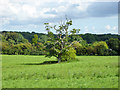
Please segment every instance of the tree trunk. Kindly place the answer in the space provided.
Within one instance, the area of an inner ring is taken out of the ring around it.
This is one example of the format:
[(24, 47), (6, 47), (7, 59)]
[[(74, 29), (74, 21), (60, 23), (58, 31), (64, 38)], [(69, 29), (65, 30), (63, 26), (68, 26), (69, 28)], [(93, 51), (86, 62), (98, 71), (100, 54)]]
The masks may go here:
[(58, 55), (58, 59), (57, 57), (58, 61), (59, 64), (61, 61), (61, 55)]
[(58, 63), (62, 62), (61, 61), (61, 58), (58, 58)]

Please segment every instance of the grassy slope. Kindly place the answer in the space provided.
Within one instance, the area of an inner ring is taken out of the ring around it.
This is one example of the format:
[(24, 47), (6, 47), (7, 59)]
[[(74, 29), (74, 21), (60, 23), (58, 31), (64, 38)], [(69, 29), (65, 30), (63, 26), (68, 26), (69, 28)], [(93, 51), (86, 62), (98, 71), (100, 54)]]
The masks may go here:
[(63, 88), (61, 87), (66, 88), (117, 88), (118, 86), (118, 57), (116, 56), (78, 56), (76, 57), (80, 60), (76, 62), (71, 62), (67, 63), (67, 62), (59, 64), (53, 64), (43, 65), (39, 65), (39, 63), (41, 63), (45, 61), (53, 60), (57, 60), (54, 58), (46, 58), (43, 56), (18, 56), (12, 55), (14, 56), (3, 55), (2, 58), (2, 62), (3, 66), (2, 70), (3, 74), (2, 78), (3, 80), (3, 88)]

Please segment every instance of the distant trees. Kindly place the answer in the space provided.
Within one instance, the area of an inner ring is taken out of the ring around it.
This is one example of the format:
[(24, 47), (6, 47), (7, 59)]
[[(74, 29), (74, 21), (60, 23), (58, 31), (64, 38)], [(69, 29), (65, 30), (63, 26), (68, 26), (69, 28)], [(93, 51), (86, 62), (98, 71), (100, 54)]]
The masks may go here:
[(86, 55), (87, 51), (87, 47), (86, 47), (82, 45), (80, 47), (76, 48), (77, 55)]
[(8, 54), (10, 46), (9, 45), (7, 42), (2, 42), (2, 54)]
[(93, 44), (89, 44), (85, 45), (79, 44), (73, 45), (73, 47), (77, 47), (75, 49), (77, 53), (75, 54), (80, 55), (97, 55), (101, 56), (106, 55), (110, 55), (108, 54), (109, 52), (108, 53), (109, 49), (108, 46), (105, 41), (101, 41), (99, 42), (94, 42)]
[(95, 42), (98, 41), (105, 41), (110, 39), (111, 38), (120, 38), (120, 35), (114, 34), (95, 34), (87, 33), (85, 34), (80, 34), (83, 39), (87, 41), (86, 42), (90, 44)]
[(110, 51), (109, 49), (110, 55), (118, 55), (120, 53), (118, 53), (120, 48), (119, 45), (120, 47), (120, 42), (118, 38), (110, 38), (110, 39), (106, 41), (110, 49)]
[(38, 38), (38, 42), (44, 43), (48, 40), (48, 36), (46, 35), (40, 35), (39, 40)]
[(83, 35), (83, 39), (87, 41), (87, 43), (92, 43), (96, 41), (96, 39), (94, 35), (92, 34), (86, 33), (88, 34)]
[[(79, 35), (77, 35), (71, 32), (68, 33), (70, 33), (65, 40), (64, 36), (65, 38), (65, 34), (59, 34), (54, 34), (51, 32), (50, 31), (48, 35), (46, 34), (36, 34), (35, 32), (31, 33), (25, 32), (17, 33), (19, 32), (3, 32), (1, 33), (0, 34), (0, 40), (3, 40), (1, 41), (0, 42), (0, 52), (1, 54), (18, 55), (46, 55), (50, 56), (57, 55), (62, 51), (61, 60), (62, 61), (73, 59), (75, 56), (75, 52), (77, 56), (78, 55), (119, 55), (119, 50), (120, 42), (118, 36), (119, 35), (110, 35), (112, 34), (104, 35), (93, 35), (97, 41), (91, 41), (94, 43), (87, 43), (87, 41), (86, 40), (81, 37), (83, 37), (89, 34)], [(61, 45), (64, 41), (65, 45), (64, 43), (63, 45), (65, 49), (63, 49), (61, 50), (62, 45)], [(24, 37), (28, 38), (30, 39), (25, 39)], [(105, 41), (99, 41), (101, 40), (107, 40)], [(55, 29), (53, 28), (55, 27), (51, 28), (49, 29)], [(73, 29), (73, 31), (75, 30), (77, 29)], [(58, 29), (61, 27), (57, 28)], [(89, 36), (91, 35), (90, 33)], [(61, 39), (60, 36), (60, 35), (61, 35)], [(91, 39), (90, 36), (89, 38)], [(66, 56), (69, 55), (68, 57)]]
[(102, 41), (98, 42), (93, 43), (94, 51), (94, 53), (101, 56), (105, 55), (106, 52), (108, 48), (108, 44), (107, 46), (106, 42)]
[(86, 53), (87, 51), (86, 55), (95, 55), (94, 48), (93, 46), (88, 46), (86, 49)]
[(34, 35), (33, 42), (34, 43), (32, 46), (32, 44), (28, 42), (28, 40), (24, 38), (21, 34), (15, 33), (9, 32), (11, 33), (8, 32), (6, 33), (1, 34), (2, 41), (1, 44), (2, 51), (0, 53), (4, 54), (15, 55), (41, 55), (46, 53), (44, 49), (44, 45), (42, 43), (38, 43), (38, 42), (37, 39), (38, 41), (38, 36), (36, 35)]
[(39, 35), (35, 34), (33, 39), (32, 40), (32, 44), (33, 42), (36, 46), (38, 42), (38, 36)]
[(19, 43), (21, 44), (14, 45), (13, 50), (14, 50), (14, 54), (16, 55), (20, 54), (18, 55), (30, 55), (30, 51), (31, 52), (29, 44), (25, 43), (26, 44), (22, 43)]
[(118, 38), (110, 38), (107, 42), (110, 49), (117, 51), (118, 51), (119, 47), (119, 44), (120, 42)]
[[(76, 36), (77, 37), (78, 37), (77, 39), (81, 39), (79, 37), (84, 38), (82, 39), (84, 40), (89, 44), (91, 44), (95, 42), (96, 41), (105, 41), (110, 39), (111, 38), (118, 38), (120, 41), (120, 35), (116, 34), (95, 34), (88, 33), (84, 34), (78, 34), (74, 37), (75, 36), (69, 36), (69, 40), (67, 40), (71, 42), (76, 40)], [(26, 32), (16, 32), (15, 33), (19, 33), (20, 34), (31, 43), (32, 42), (32, 38), (34, 38), (34, 34), (37, 34), (40, 40), (37, 41), (43, 43), (45, 42), (43, 41), (47, 41), (48, 37), (47, 34), (39, 33), (32, 32), (34, 33)], [(3, 36), (4, 33), (7, 33), (7, 31), (4, 31), (0, 32)], [(8, 32), (10, 33), (14, 33), (14, 32)], [(4, 41), (4, 39), (1, 40)]]
[(1, 37), (2, 37), (2, 40), (3, 42), (8, 41), (10, 43), (14, 44), (23, 43), (27, 43), (28, 41), (28, 40), (24, 38), (21, 34), (14, 32), (5, 32), (7, 33), (3, 33)]

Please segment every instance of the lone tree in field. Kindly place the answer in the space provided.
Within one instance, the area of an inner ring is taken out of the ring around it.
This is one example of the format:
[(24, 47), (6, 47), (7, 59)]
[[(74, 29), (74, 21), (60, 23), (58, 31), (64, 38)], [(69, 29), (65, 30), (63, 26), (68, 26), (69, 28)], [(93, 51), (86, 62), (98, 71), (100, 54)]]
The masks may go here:
[[(44, 23), (45, 25), (45, 27), (48, 33), (48, 37), (49, 37), (47, 42), (46, 43), (46, 48), (48, 52), (49, 53), (45, 56), (50, 57), (54, 56), (58, 59), (58, 63), (64, 60), (67, 60), (65, 61), (69, 60), (74, 59), (76, 55), (76, 52), (72, 46), (75, 42), (68, 42), (68, 39), (70, 35), (77, 35), (75, 34), (79, 33), (80, 29), (75, 29), (69, 30), (69, 26), (73, 25), (72, 24), (72, 20), (68, 20), (66, 17), (66, 20), (63, 22), (59, 22), (61, 23), (57, 26), (58, 25), (50, 26), (49, 23)], [(53, 35), (53, 31), (52, 33), (53, 30), (56, 31), (56, 36), (54, 33)], [(51, 28), (52, 30), (51, 32)]]

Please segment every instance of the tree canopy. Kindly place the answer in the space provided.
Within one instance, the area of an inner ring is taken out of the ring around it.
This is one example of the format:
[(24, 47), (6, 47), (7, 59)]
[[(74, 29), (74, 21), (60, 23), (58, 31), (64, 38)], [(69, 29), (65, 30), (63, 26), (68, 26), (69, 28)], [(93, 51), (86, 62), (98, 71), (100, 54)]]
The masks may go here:
[[(72, 24), (72, 20), (68, 20), (66, 17), (66, 21), (60, 23), (60, 25), (56, 26), (58, 25), (50, 26), (49, 23), (44, 23), (45, 25), (46, 30), (48, 33), (48, 38), (49, 36), (48, 41), (46, 44), (46, 46), (48, 53), (46, 56), (50, 56), (48, 57), (54, 56), (58, 59), (58, 63), (62, 61), (60, 60), (63, 60), (64, 57), (64, 60), (68, 60), (69, 57), (69, 59), (73, 58), (74, 57), (75, 59), (75, 52), (73, 46), (72, 48), (73, 43), (76, 43), (74, 42), (68, 42), (68, 38), (70, 35), (74, 35), (78, 33), (79, 33), (80, 29), (75, 29), (75, 28), (71, 30), (69, 30), (69, 28)], [(54, 29), (55, 30), (57, 34), (56, 35), (57, 37), (55, 38), (53, 33), (51, 29)], [(70, 54), (74, 56), (72, 57), (70, 55)], [(68, 54), (69, 52), (69, 56)]]

